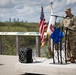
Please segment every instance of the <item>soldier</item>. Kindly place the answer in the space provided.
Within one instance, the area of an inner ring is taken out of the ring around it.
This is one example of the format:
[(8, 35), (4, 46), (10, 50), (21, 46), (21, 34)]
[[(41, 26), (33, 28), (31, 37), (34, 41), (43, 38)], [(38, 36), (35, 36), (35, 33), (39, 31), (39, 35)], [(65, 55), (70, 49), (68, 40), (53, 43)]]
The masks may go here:
[(68, 34), (67, 32), (69, 42), (68, 45), (69, 43), (69, 48), (67, 50), (67, 54), (68, 52), (67, 57), (68, 55), (67, 61), (71, 61), (71, 63), (74, 63), (75, 62), (76, 54), (76, 16), (74, 16), (71, 12), (71, 8), (68, 8), (65, 10), (66, 16), (63, 20), (62, 24), (63, 24), (65, 29), (65, 26), (68, 30)]

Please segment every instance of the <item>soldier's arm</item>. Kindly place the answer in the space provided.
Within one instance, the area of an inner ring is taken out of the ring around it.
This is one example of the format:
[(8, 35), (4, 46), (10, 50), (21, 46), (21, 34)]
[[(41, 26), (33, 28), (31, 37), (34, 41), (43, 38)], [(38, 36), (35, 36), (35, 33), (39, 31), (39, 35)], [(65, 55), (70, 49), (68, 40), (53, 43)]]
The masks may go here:
[(63, 31), (65, 29), (64, 22), (64, 17), (62, 21), (61, 20), (60, 28), (63, 28)]
[(75, 31), (76, 31), (76, 16), (74, 16), (73, 21), (73, 26), (72, 27), (68, 27), (70, 30)]
[(75, 31), (76, 29), (76, 15), (74, 18), (74, 26), (73, 27)]

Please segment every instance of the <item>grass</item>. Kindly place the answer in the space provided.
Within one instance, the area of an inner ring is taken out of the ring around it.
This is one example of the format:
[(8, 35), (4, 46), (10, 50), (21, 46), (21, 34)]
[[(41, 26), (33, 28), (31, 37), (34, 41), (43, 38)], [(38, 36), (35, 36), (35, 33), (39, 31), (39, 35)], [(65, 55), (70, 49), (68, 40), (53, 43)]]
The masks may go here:
[(12, 23), (8, 22), (1, 22), (0, 25), (0, 32), (38, 32), (39, 30), (39, 28), (38, 23), (29, 23), (17, 22), (12, 22), (14, 23), (10, 22)]
[(9, 27), (5, 26), (5, 27), (0, 26), (0, 32), (27, 32), (29, 30), (27, 28), (23, 27)]

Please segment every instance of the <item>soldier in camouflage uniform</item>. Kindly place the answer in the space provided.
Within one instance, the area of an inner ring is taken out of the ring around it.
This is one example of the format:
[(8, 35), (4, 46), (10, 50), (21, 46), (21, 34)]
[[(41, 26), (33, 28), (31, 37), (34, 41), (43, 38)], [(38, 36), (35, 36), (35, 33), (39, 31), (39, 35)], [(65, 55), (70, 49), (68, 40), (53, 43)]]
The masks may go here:
[(65, 10), (66, 16), (63, 20), (62, 24), (63, 24), (65, 29), (65, 26), (68, 30), (68, 33), (67, 33), (69, 41), (69, 43), (68, 43), (70, 48), (68, 49), (67, 50), (68, 56), (67, 61), (71, 61), (73, 64), (75, 62), (76, 54), (76, 16), (74, 16), (71, 12), (71, 8), (68, 8)]

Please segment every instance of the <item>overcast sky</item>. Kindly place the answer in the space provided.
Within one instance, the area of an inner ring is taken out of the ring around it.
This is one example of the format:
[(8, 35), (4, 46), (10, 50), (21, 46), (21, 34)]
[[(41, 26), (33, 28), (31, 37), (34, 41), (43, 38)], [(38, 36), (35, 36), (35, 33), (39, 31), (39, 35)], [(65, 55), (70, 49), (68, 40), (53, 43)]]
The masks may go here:
[(17, 19), (18, 17), (20, 21), (23, 20), (23, 21), (34, 22), (39, 22), (40, 19), (41, 5), (43, 2), (44, 12), (45, 18), (48, 23), (49, 20), (51, 11), (50, 10), (50, 2), (52, 1), (53, 3), (53, 8), (54, 12), (56, 15), (65, 16), (64, 10), (66, 10), (64, 9), (69, 7), (72, 8), (72, 12), (75, 16), (76, 14), (76, 0), (4, 0), (0, 0), (0, 21), (9, 21), (9, 19), (10, 17), (12, 21), (15, 17)]

